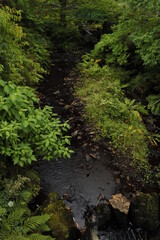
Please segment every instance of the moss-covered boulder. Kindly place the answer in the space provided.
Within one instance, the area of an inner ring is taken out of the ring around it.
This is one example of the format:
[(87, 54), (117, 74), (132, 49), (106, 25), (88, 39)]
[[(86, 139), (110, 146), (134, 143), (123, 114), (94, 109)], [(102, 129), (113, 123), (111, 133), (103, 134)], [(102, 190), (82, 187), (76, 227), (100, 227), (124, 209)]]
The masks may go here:
[(108, 225), (108, 223), (111, 219), (111, 209), (109, 205), (109, 203), (100, 203), (102, 204), (98, 204), (95, 208), (95, 212), (98, 224), (98, 228), (101, 229), (102, 229)]
[[(77, 236), (79, 232), (77, 228), (76, 228), (73, 220), (71, 211), (66, 207), (61, 198), (58, 194), (54, 193), (50, 193), (42, 208), (42, 213), (52, 214), (48, 224), (51, 230), (52, 236), (57, 240), (74, 239), (78, 239), (73, 237), (74, 233), (75, 234), (77, 238)], [(72, 234), (72, 239), (71, 237)]]
[(158, 227), (159, 223), (159, 197), (157, 193), (148, 194), (142, 193), (138, 193), (132, 202), (131, 207), (131, 216), (133, 224), (138, 227), (141, 227), (147, 230), (152, 231), (153, 231)]

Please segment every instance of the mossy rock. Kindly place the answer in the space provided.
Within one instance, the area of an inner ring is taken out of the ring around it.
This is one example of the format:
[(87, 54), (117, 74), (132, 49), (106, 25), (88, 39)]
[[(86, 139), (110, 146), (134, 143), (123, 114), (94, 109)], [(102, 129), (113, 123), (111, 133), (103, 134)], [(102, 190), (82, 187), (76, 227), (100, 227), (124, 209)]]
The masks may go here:
[(111, 209), (108, 203), (101, 203), (103, 204), (98, 204), (95, 209), (95, 211), (98, 223), (98, 228), (101, 229), (102, 229), (108, 225), (108, 223), (111, 219)]
[(70, 233), (75, 227), (71, 212), (65, 205), (59, 195), (55, 193), (50, 193), (48, 196), (47, 200), (46, 200), (42, 209), (43, 214), (44, 213), (51, 214), (51, 217), (48, 223), (52, 233), (52, 237), (56, 238), (57, 240), (61, 240), (70, 239)]
[(138, 193), (135, 197), (131, 205), (131, 216), (133, 224), (137, 227), (141, 227), (147, 230), (152, 231), (153, 231), (158, 227), (159, 223), (159, 197), (157, 193), (148, 194), (142, 193)]

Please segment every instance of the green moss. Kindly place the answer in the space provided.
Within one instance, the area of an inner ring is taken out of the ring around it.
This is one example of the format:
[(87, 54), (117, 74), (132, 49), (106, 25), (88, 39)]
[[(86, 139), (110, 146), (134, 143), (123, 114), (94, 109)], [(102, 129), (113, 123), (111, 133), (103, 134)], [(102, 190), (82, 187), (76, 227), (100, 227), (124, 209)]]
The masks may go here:
[(71, 213), (65, 206), (59, 195), (55, 193), (50, 193), (44, 205), (43, 212), (44, 213), (52, 214), (51, 215), (51, 217), (48, 223), (52, 233), (52, 236), (56, 238), (57, 240), (61, 240), (68, 239), (69, 237), (69, 233), (71, 228), (75, 226), (74, 225)]
[(138, 227), (141, 227), (151, 231), (155, 230), (158, 227), (159, 223), (159, 198), (157, 193), (148, 194), (140, 193), (135, 198), (132, 204), (131, 213), (132, 211), (132, 220), (134, 224)]
[(95, 208), (96, 216), (98, 220), (98, 225), (99, 229), (101, 229), (106, 226), (107, 226), (108, 223), (111, 219), (111, 209), (108, 203), (104, 203), (106, 204), (100, 204)]

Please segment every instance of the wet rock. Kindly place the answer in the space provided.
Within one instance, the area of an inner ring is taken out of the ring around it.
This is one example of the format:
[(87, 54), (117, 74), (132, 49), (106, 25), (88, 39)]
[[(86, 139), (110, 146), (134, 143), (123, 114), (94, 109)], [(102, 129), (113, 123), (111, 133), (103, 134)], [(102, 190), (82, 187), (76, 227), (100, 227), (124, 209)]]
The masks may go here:
[(76, 137), (78, 134), (78, 130), (74, 131), (71, 135), (73, 136), (71, 137)]
[(59, 101), (59, 105), (62, 106), (66, 105), (64, 103), (64, 102)]
[(80, 140), (83, 138), (80, 136), (78, 136), (77, 139)]
[(95, 159), (97, 158), (96, 154), (91, 153), (90, 156)]
[[(86, 157), (86, 161), (89, 161), (91, 159), (90, 155), (86, 154), (85, 159)], [(83, 147), (83, 146), (82, 145), (82, 147)]]
[(41, 209), (41, 211), (44, 215), (46, 213), (51, 215), (51, 217), (49, 221), (48, 220), (48, 224), (51, 230), (52, 236), (58, 240), (61, 240), (78, 239), (80, 235), (80, 232), (75, 225), (74, 218), (73, 220), (72, 213), (69, 208), (66, 207), (61, 198), (58, 194), (52, 192), (52, 193), (49, 194), (47, 199)]
[(130, 202), (126, 197), (121, 194), (117, 194), (112, 196), (112, 199), (109, 200), (109, 202), (113, 210), (115, 217), (117, 221), (121, 226), (125, 226), (127, 224), (128, 214), (130, 206)]
[(64, 108), (66, 111), (70, 108), (70, 105), (65, 105)]
[(133, 224), (138, 227), (141, 227), (147, 230), (152, 231), (156, 229), (158, 227), (159, 223), (158, 218), (159, 220), (159, 198), (157, 193), (148, 194), (142, 193), (137, 193), (131, 205), (131, 215)]
[(96, 206), (95, 211), (96, 216), (97, 220), (98, 224), (97, 222), (98, 227), (101, 231), (102, 228), (103, 230), (105, 226), (106, 227), (111, 219), (111, 208), (109, 204), (110, 203), (105, 202), (107, 203), (100, 203)]
[(56, 91), (52, 94), (56, 95), (60, 94), (60, 93), (59, 89), (58, 91)]

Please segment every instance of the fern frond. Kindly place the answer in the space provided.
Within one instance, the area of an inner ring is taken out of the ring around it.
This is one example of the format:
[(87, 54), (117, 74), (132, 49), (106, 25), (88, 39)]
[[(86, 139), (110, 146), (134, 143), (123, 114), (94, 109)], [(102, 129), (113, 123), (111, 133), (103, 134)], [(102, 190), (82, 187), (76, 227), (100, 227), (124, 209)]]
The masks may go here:
[(38, 230), (40, 226), (41, 227), (45, 225), (43, 224), (46, 224), (50, 218), (50, 215), (48, 214), (43, 214), (45, 215), (37, 216), (33, 216), (29, 218), (26, 220), (25, 219), (24, 226), (24, 227), (28, 229), (28, 231)]
[(13, 210), (14, 211), (9, 214), (7, 219), (5, 219), (5, 222), (4, 220), (3, 225), (7, 225), (11, 227), (14, 227), (15, 225), (23, 222), (23, 218), (26, 212), (26, 209), (21, 207), (17, 207)]
[(28, 237), (19, 236), (11, 235), (13, 236), (9, 236), (6, 238), (2, 240), (30, 240), (30, 238)]
[(4, 228), (2, 229), (0, 229), (0, 240), (3, 240), (6, 239), (4, 240), (8, 239), (8, 233), (9, 235), (8, 230), (9, 229)]
[(45, 224), (41, 226), (40, 226), (38, 230), (41, 232), (46, 232), (50, 231), (50, 227), (46, 224)]
[(29, 238), (29, 240), (55, 240), (55, 239), (49, 236), (45, 236), (40, 234), (31, 234)]

